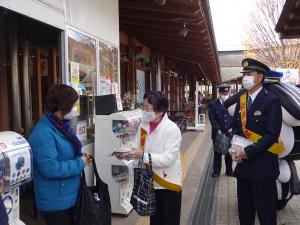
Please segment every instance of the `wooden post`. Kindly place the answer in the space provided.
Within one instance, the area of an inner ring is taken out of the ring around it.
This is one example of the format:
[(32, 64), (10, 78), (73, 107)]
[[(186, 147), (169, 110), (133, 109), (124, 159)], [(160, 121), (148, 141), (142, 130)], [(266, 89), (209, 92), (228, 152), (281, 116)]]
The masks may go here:
[(179, 110), (180, 109), (179, 105), (180, 107), (180, 89), (179, 85), (180, 87), (179, 82), (179, 73), (178, 73), (176, 78), (174, 79), (176, 79), (175, 83), (176, 95), (175, 93), (176, 103), (176, 110)]
[(130, 54), (128, 68), (128, 85), (127, 85), (129, 90), (132, 94), (136, 96), (136, 90), (137, 86), (136, 81), (136, 64), (135, 47), (135, 42), (136, 42), (135, 38), (130, 38), (129, 46), (130, 50)]
[(48, 63), (49, 61), (48, 69), (49, 73), (48, 76), (48, 85), (50, 86), (58, 83), (58, 72), (57, 59), (56, 61), (57, 55), (57, 50), (54, 48), (50, 48), (49, 50)]
[(8, 88), (7, 69), (9, 64), (6, 53), (7, 51), (6, 38), (7, 34), (6, 29), (6, 19), (4, 14), (0, 12), (0, 50), (1, 48), (0, 55), (0, 106), (1, 104), (0, 111), (0, 131), (10, 130), (10, 118), (9, 105)]
[(216, 84), (212, 84), (212, 99), (216, 99), (217, 97), (217, 85)]
[(33, 76), (34, 74), (33, 81), (33, 87), (32, 85), (33, 91), (33, 110), (34, 114), (33, 115), (33, 119), (35, 122), (38, 121), (39, 118), (42, 112), (42, 92), (41, 73), (40, 62), (41, 54), (41, 50), (37, 48), (36, 50), (35, 48), (35, 57), (33, 60)]

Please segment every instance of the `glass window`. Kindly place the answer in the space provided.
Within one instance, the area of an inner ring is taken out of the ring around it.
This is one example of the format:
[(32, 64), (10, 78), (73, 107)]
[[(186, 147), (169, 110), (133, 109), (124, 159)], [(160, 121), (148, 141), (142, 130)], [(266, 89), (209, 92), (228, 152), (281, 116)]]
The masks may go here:
[(110, 44), (100, 41), (99, 42), (99, 63), (100, 69), (99, 90), (99, 94), (102, 95), (110, 94), (119, 93), (119, 89), (118, 82), (119, 84), (118, 69), (118, 48)]
[(97, 65), (96, 54), (96, 39), (90, 37), (86, 35), (69, 28), (67, 31), (68, 39), (68, 77), (67, 83), (77, 90), (80, 97), (77, 107), (78, 116), (74, 122), (75, 129), (77, 130), (77, 135), (79, 135), (79, 138), (84, 144), (93, 140), (94, 134), (94, 97), (96, 93), (97, 88), (96, 81)]

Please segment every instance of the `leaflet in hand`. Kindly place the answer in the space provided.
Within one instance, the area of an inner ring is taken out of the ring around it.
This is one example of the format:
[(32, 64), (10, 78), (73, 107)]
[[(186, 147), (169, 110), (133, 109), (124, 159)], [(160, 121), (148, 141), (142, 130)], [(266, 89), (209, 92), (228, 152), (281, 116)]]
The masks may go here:
[(252, 144), (253, 142), (250, 140), (241, 136), (237, 135), (233, 135), (232, 141), (231, 142), (231, 146), (229, 150), (230, 154), (236, 153), (238, 150), (242, 150), (246, 147)]
[(113, 148), (111, 152), (108, 152), (104, 155), (108, 156), (112, 156), (116, 154), (125, 153), (130, 152), (132, 149), (129, 147), (121, 147), (117, 148)]

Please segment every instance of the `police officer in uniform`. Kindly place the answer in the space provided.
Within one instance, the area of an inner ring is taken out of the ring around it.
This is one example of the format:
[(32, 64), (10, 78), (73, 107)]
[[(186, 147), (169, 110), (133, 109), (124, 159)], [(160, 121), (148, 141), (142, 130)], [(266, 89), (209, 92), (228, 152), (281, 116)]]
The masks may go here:
[[(212, 128), (212, 140), (214, 144), (215, 140), (215, 139), (218, 132), (220, 133), (224, 133), (229, 136), (229, 131), (231, 128), (231, 121), (232, 119), (228, 111), (224, 106), (223, 104), (225, 100), (229, 97), (230, 86), (228, 85), (222, 84), (217, 87), (219, 91), (219, 98), (209, 103), (209, 118)], [(220, 175), (222, 160), (222, 154), (219, 153), (214, 151), (214, 155), (213, 172), (211, 176), (213, 177), (217, 177)], [(228, 176), (232, 176), (233, 172), (232, 171), (232, 159), (229, 153), (225, 156), (226, 173), (224, 173)]]
[[(278, 157), (278, 148), (272, 148), (280, 146), (277, 142), (279, 137), (282, 123), (282, 113), (279, 99), (274, 95), (263, 88), (262, 85), (265, 74), (270, 70), (268, 66), (254, 59), (247, 58), (242, 61), (243, 69), (243, 77), (242, 82), (243, 86), (248, 92), (244, 94), (244, 98), (240, 97), (237, 103), (233, 119), (232, 127), (234, 133), (252, 140), (254, 143), (244, 148), (240, 148), (237, 153), (232, 155), (234, 161), (238, 161), (234, 174), (237, 178), (237, 189), (239, 217), (241, 225), (254, 225), (255, 221), (255, 214), (257, 214), (261, 225), (276, 225), (277, 221), (276, 208), (277, 193), (276, 180), (279, 174)], [(250, 133), (256, 136), (257, 140), (253, 141), (253, 137)]]

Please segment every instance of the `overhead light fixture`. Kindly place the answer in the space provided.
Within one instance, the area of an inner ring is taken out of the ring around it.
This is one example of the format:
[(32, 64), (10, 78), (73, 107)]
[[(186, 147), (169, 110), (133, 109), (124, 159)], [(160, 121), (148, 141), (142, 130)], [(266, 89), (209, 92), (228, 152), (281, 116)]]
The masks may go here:
[(188, 25), (187, 22), (184, 22), (183, 24), (183, 28), (182, 29), (179, 33), (179, 35), (185, 38), (188, 34), (189, 30), (187, 26)]
[(154, 0), (155, 3), (162, 6), (166, 4), (166, 0)]

